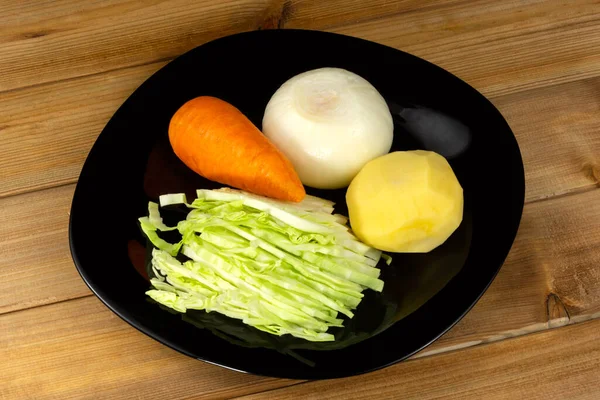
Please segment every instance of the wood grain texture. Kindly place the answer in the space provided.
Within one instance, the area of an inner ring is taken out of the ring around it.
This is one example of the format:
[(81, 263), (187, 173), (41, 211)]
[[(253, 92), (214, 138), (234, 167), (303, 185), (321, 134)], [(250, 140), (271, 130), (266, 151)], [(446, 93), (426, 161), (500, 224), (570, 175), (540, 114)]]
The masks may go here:
[(29, 89), (0, 94), (0, 197), (7, 196), (62, 184), (76, 182), (78, 175), (92, 145), (112, 115), (134, 90), (150, 75), (161, 67), (163, 62), (74, 80), (33, 87)]
[(526, 176), (526, 201), (533, 201), (600, 186), (600, 78), (592, 78), (495, 98), (491, 100), (504, 116), (515, 134), (521, 150)]
[(24, 5), (18, 0), (1, 2), (0, 13), (7, 22), (2, 24), (0, 37), (0, 90), (6, 90), (111, 70), (128, 66), (144, 64), (167, 58), (171, 58), (200, 43), (223, 35), (255, 28), (259, 25), (270, 4), (268, 0), (226, 0), (217, 2), (210, 0), (188, 1), (183, 0), (163, 1), (159, 0), (143, 1), (136, 0), (74, 1), (30, 0)]
[(81, 279), (75, 269), (70, 254), (68, 242), (68, 214), (74, 187), (68, 186), (32, 193), (0, 200), (0, 239), (0, 314), (4, 313), (83, 296), (91, 293)]
[[(146, 1), (132, 0), (89, 1), (71, 0), (34, 0), (24, 1), (11, 0), (0, 3), (0, 15), (4, 16), (0, 31), (0, 90), (7, 90), (153, 62), (174, 57), (203, 43), (221, 36), (250, 30), (282, 27), (292, 20), (295, 26), (314, 28), (377, 17), (401, 10), (411, 10), (424, 6), (418, 0), (406, 0), (391, 2), (383, 0), (359, 1), (338, 0), (326, 2), (299, 0), (227, 0), (223, 1), (157, 0)], [(429, 0), (426, 4), (443, 3), (450, 0)]]
[(435, 63), (460, 77), (489, 97), (596, 76), (600, 73), (600, 15), (597, 11), (600, 4), (597, 0), (551, 0), (509, 1), (479, 0), (475, 1), (460, 1), (391, 16), (372, 21), (335, 28), (334, 32), (357, 36), (409, 52)]
[(83, 2), (68, 0), (54, 2), (49, 0), (21, 2), (10, 0), (0, 4), (0, 13), (6, 22), (0, 29), (0, 90), (7, 90), (86, 75), (173, 58), (207, 41), (229, 34), (257, 29), (281, 27), (329, 30), (380, 42), (415, 54), (437, 63), (462, 77), (489, 96), (597, 75), (600, 71), (600, 52), (596, 42), (600, 29), (597, 12), (598, 0), (534, 0), (526, 2), (515, 0), (500, 2), (492, 0), (464, 1), (460, 0), (396, 1), (374, 0), (333, 0), (325, 2), (310, 0), (295, 0), (159, 1), (120, 0)]
[(95, 296), (0, 316), (0, 396), (3, 400), (82, 399), (183, 399), (194, 394), (199, 398), (222, 399), (279, 387), (294, 382), (252, 376), (224, 369), (186, 357), (162, 345), (132, 328), (111, 312)]
[(267, 399), (271, 400), (304, 399), (413, 399), (426, 400), (443, 399), (486, 400), (509, 399), (571, 399), (576, 400), (597, 399), (597, 384), (600, 380), (600, 321), (593, 321), (519, 338), (428, 358), (404, 362), (376, 372), (353, 378), (305, 383), (286, 388), (240, 398), (246, 400)]

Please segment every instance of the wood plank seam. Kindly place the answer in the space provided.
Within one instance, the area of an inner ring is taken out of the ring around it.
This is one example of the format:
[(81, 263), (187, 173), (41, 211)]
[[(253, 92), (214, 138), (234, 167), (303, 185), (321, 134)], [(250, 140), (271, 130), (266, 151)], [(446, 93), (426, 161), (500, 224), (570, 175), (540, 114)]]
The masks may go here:
[(559, 199), (561, 198), (587, 193), (600, 188), (600, 179), (596, 178), (596, 182), (593, 182), (586, 186), (583, 186), (569, 190), (569, 191), (557, 193), (552, 193), (546, 196), (532, 199), (524, 202), (525, 205), (543, 202), (549, 200)]
[[(555, 26), (549, 27), (546, 29), (542, 29), (537, 32), (541, 33), (549, 33), (555, 31), (560, 31), (565, 28), (574, 27), (581, 28), (596, 27), (600, 19), (593, 20), (581, 22), (570, 22)], [(517, 39), (523, 36), (522, 32), (510, 34), (499, 38), (491, 38), (483, 41), (480, 43), (489, 44), (496, 44), (501, 43), (509, 39)]]
[[(59, 79), (32, 84), (16, 87), (10, 89), (0, 90), (0, 95), (5, 94), (18, 92), (24, 90), (47, 86), (58, 83), (67, 82), (95, 76), (100, 76), (104, 74), (146, 66), (155, 64), (159, 64), (172, 61), (178, 57), (162, 57), (164, 58), (155, 59), (144, 62), (131, 64), (96, 72), (72, 76), (63, 79)], [(150, 76), (146, 77), (150, 79)]]
[[(411, 360), (391, 366), (388, 374), (385, 369), (364, 375), (362, 379), (349, 379), (303, 382), (304, 387), (294, 388), (283, 386), (277, 390), (270, 391), (269, 396), (255, 395), (241, 395), (235, 399), (275, 398), (279, 399), (304, 398), (379, 398), (444, 399), (448, 398), (489, 399), (518, 399), (522, 398), (545, 399), (597, 399), (598, 348), (594, 345), (597, 339), (598, 321), (581, 324), (576, 328), (572, 327), (540, 333), (526, 338), (520, 338), (455, 354), (446, 354), (434, 360)], [(329, 384), (338, 384), (339, 390), (327, 390)], [(551, 363), (541, 365), (539, 361)]]
[(580, 316), (576, 319), (571, 319), (566, 323), (560, 319), (556, 319), (548, 322), (546, 327), (540, 324), (534, 325), (534, 328), (526, 327), (520, 329), (503, 332), (485, 339), (476, 341), (468, 342), (455, 346), (444, 347), (430, 351), (426, 349), (410, 358), (411, 359), (416, 359), (434, 356), (440, 354), (445, 354), (464, 349), (471, 348), (510, 339), (517, 338), (570, 326), (576, 325), (590, 321), (600, 319), (600, 313), (594, 313)]
[[(581, 324), (600, 318), (600, 312), (594, 318), (590, 318), (573, 323), (531, 331), (525, 333), (508, 336), (494, 340), (487, 340), (465, 346), (445, 349), (439, 349), (439, 351), (431, 352), (421, 352), (401, 362), (408, 362), (444, 354), (447, 355), (459, 352), (466, 349), (473, 349), (489, 345), (503, 341), (517, 340), (526, 337), (531, 336), (545, 332), (555, 331), (572, 326)], [(255, 393), (260, 395), (267, 394), (270, 392), (278, 392), (296, 386), (309, 384), (314, 381), (303, 381), (297, 383), (278, 388), (274, 388)], [(230, 398), (230, 400), (241, 399), (251, 395), (246, 394), (244, 395)], [(388, 367), (380, 369), (380, 371), (388, 368)]]
[[(92, 292), (91, 294), (87, 294), (79, 296), (74, 296), (67, 298), (48, 303), (39, 304), (28, 307), (10, 310), (8, 311), (0, 312), (0, 318), (6, 315), (13, 314), (23, 311), (30, 310), (38, 308), (42, 308), (48, 306), (60, 304), (95, 296)], [(75, 266), (72, 267), (75, 268)]]
[(23, 195), (30, 193), (58, 188), (74, 184), (76, 184), (78, 180), (78, 176), (74, 178), (70, 178), (39, 184), (34, 187), (25, 187), (21, 189), (17, 190), (12, 190), (4, 192), (0, 192), (0, 200), (16, 196)]

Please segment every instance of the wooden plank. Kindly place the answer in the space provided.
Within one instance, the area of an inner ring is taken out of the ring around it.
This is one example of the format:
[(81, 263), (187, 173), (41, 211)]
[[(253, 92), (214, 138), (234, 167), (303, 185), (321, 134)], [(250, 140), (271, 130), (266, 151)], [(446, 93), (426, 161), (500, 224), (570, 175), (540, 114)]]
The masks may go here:
[(600, 97), (598, 93), (600, 86), (600, 78), (594, 78), (494, 98), (493, 102), (504, 116), (515, 134), (521, 150), (526, 174), (526, 201), (534, 201), (600, 185), (600, 117)]
[(394, 398), (428, 400), (439, 399), (484, 399), (488, 400), (501, 399), (596, 399), (600, 397), (600, 348), (598, 344), (600, 337), (600, 321), (598, 320), (520, 338), (423, 359), (407, 361), (370, 374), (332, 381), (317, 381), (239, 398), (246, 400), (268, 399), (272, 400), (301, 399), (371, 399)]
[(0, 13), (7, 22), (2, 24), (0, 38), (0, 90), (6, 90), (146, 63), (172, 57), (200, 43), (223, 35), (255, 28), (269, 7), (269, 0), (226, 0), (217, 2), (206, 0), (191, 2), (183, 0), (165, 1), (154, 0), (150, 1), (121, 0), (99, 1), (28, 1), (25, 6), (18, 0), (1, 2)]
[[(135, 88), (163, 63), (127, 69), (0, 94), (0, 197), (26, 192), (59, 184), (75, 182), (88, 151), (110, 117)], [(505, 116), (515, 133), (521, 146), (526, 168), (527, 190), (527, 201), (530, 201), (595, 185), (600, 181), (600, 137), (597, 133), (600, 129), (600, 99), (597, 95), (600, 77), (495, 98), (494, 103)]]
[(205, 0), (193, 2), (182, 0), (144, 2), (129, 0), (78, 2), (74, 0), (52, 1), (28, 1), (25, 6), (14, 0), (0, 4), (0, 14), (5, 22), (0, 29), (0, 90), (7, 90), (163, 60), (172, 58), (202, 43), (227, 34), (263, 28), (284, 27), (329, 30), (372, 40), (408, 51), (437, 63), (462, 77), (488, 95), (496, 95), (558, 82), (570, 81), (597, 75), (600, 69), (598, 40), (600, 29), (596, 9), (598, 0), (572, 0), (565, 6), (562, 1), (508, 1), (480, 0), (468, 2), (460, 0), (397, 1), (373, 0), (334, 0), (323, 2), (307, 0), (231, 0), (216, 2)]
[(497, 96), (518, 91), (596, 76), (600, 73), (600, 18), (597, 12), (600, 3), (596, 0), (574, 0), (567, 3), (558, 0), (510, 1), (481, 0), (455, 2), (439, 7), (433, 7), (333, 29), (334, 32), (357, 36), (409, 52), (437, 64), (462, 78), (486, 95)]
[(86, 157), (94, 142), (112, 115), (133, 91), (150, 75), (161, 67), (165, 63), (156, 63), (150, 65), (127, 69), (89, 77), (34, 87), (23, 90), (0, 94), (0, 197), (7, 196), (62, 184), (75, 182)]
[[(23, 1), (13, 0), (0, 3), (0, 15), (4, 16), (0, 31), (0, 90), (6, 90), (106, 71), (171, 58), (205, 42), (221, 36), (249, 30), (280, 27), (290, 19), (297, 19), (297, 25), (314, 27), (381, 16), (401, 9), (412, 10), (421, 2), (415, 0), (393, 2), (374, 0), (367, 2), (355, 0), (322, 2), (290, 0), (228, 0), (220, 1), (204, 0), (191, 2), (186, 0), (152, 1), (119, 0), (99, 1), (64, 0)], [(442, 3), (449, 0), (428, 0), (430, 4)]]
[(271, 379), (248, 375), (224, 369), (186, 357), (160, 344), (132, 328), (110, 312), (95, 296), (82, 299), (75, 300), (0, 316), (0, 398), (5, 400), (16, 399), (117, 399), (128, 398), (151, 399), (182, 399), (194, 394), (199, 398), (220, 399), (267, 390), (289, 384), (293, 381)]
[(8, 312), (83, 296), (91, 293), (81, 279), (74, 266), (70, 255), (68, 241), (68, 214), (74, 187), (67, 186), (3, 199), (0, 203), (0, 242), (0, 313)]

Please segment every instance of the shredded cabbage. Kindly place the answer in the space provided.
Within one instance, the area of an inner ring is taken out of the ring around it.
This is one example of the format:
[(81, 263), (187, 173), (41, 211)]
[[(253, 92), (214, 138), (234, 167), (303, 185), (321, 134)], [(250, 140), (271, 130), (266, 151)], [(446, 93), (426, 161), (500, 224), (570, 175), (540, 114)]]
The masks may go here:
[[(347, 218), (333, 213), (333, 202), (311, 196), (299, 203), (282, 202), (233, 189), (197, 190), (197, 198), (189, 205), (185, 195), (179, 193), (160, 196), (160, 207), (182, 203), (191, 209), (186, 218), (173, 227), (166, 226), (160, 215), (158, 203), (149, 202), (148, 216), (139, 218), (141, 230), (153, 245), (151, 267), (155, 276), (150, 280), (152, 288), (145, 293), (155, 301), (180, 313), (191, 309), (217, 312), (274, 335), (287, 334), (310, 341), (334, 341), (334, 335), (327, 332), (330, 327), (343, 327), (343, 321), (338, 314), (352, 318), (367, 289), (382, 292), (384, 285), (377, 265), (382, 256), (382, 252), (359, 241), (346, 226)], [(178, 243), (169, 243), (159, 236), (159, 232), (167, 232), (176, 230), (182, 235)], [(391, 257), (383, 255), (388, 265)], [(188, 261), (179, 261), (181, 254)]]

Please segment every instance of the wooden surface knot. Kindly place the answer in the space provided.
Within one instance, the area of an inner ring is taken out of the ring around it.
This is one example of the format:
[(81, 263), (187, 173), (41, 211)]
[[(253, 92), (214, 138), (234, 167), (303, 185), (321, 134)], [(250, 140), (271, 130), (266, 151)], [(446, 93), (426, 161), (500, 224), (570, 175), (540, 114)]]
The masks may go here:
[(283, 1), (278, 1), (272, 6), (268, 8), (262, 21), (258, 26), (258, 30), (273, 29), (280, 29), (284, 28), (285, 23), (292, 17), (293, 13), (293, 8), (292, 3), (288, 0)]
[(52, 32), (48, 31), (43, 30), (39, 31), (36, 31), (23, 33), (21, 36), (25, 39), (31, 39), (43, 37), (48, 35)]
[(600, 165), (590, 163), (586, 163), (583, 168), (583, 170), (587, 178), (588, 178), (595, 184), (600, 186)]
[(546, 301), (547, 309), (548, 327), (553, 328), (558, 327), (566, 325), (570, 322), (570, 318), (569, 313), (563, 302), (558, 295), (551, 293), (548, 296)]

